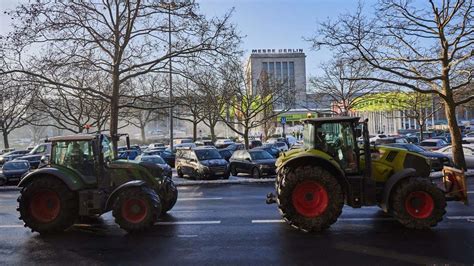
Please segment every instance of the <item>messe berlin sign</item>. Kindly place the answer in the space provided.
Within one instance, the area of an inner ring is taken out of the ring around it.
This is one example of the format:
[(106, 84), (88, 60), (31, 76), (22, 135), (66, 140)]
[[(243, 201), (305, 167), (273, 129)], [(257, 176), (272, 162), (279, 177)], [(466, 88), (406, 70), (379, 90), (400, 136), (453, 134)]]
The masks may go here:
[(288, 53), (303, 53), (303, 49), (293, 49), (289, 48), (291, 49), (252, 49), (252, 53)]

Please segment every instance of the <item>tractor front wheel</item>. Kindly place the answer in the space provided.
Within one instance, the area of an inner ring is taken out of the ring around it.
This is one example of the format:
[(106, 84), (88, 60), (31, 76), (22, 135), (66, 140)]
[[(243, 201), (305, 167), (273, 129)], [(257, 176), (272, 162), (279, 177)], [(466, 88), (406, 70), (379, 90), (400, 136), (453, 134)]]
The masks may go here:
[(280, 212), (285, 220), (293, 227), (305, 232), (320, 231), (328, 227), (335, 222), (341, 213), (344, 202), (344, 196), (341, 186), (336, 179), (331, 173), (320, 167), (316, 166), (301, 166), (287, 171), (277, 179), (277, 201)]
[(394, 189), (391, 199), (391, 211), (393, 215), (400, 223), (409, 228), (420, 229), (427, 229), (437, 225), (437, 223), (441, 221), (445, 213), (446, 204), (444, 195), (436, 186), (427, 180), (419, 178), (411, 178), (404, 181)]
[(128, 232), (133, 232), (142, 231), (150, 227), (154, 224), (161, 212), (162, 205), (159, 197), (153, 189), (145, 186), (135, 187), (127, 188), (120, 192), (116, 199), (113, 210), (113, 214), (115, 221), (120, 227)]
[(72, 226), (78, 215), (78, 208), (79, 210), (77, 195), (75, 192), (69, 190), (67, 186), (61, 181), (55, 178), (47, 177), (39, 177), (23, 187), (18, 198), (19, 206), (17, 210), (20, 212), (20, 218), (25, 223), (25, 227), (29, 227), (34, 231), (41, 233), (49, 233), (62, 231)]
[(164, 214), (173, 208), (177, 201), (178, 195), (178, 191), (176, 186), (172, 180), (168, 180), (166, 183), (166, 188), (164, 192), (165, 195), (162, 196), (162, 209), (161, 214)]

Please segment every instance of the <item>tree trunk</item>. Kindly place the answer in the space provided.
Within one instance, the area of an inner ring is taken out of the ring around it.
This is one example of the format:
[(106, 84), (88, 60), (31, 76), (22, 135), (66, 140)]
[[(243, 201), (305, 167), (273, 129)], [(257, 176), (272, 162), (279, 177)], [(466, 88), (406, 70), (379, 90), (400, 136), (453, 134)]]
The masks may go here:
[(6, 149), (10, 148), (9, 143), (8, 136), (8, 132), (5, 130), (3, 130), (2, 133), (3, 137), (4, 147)]
[(214, 142), (216, 141), (215, 128), (215, 124), (210, 124), (210, 126), (209, 127), (212, 141)]
[(197, 127), (198, 123), (195, 121), (193, 121), (193, 141), (195, 142), (197, 139)]
[(244, 133), (243, 135), (244, 139), (245, 148), (248, 149), (249, 149), (249, 129), (247, 128), (245, 128)]
[(420, 122), (420, 119), (417, 119), (418, 124), (419, 128), (420, 137), (420, 141), (424, 140), (423, 139), (424, 128), (424, 124)]
[(146, 142), (146, 138), (145, 125), (141, 125), (140, 129), (141, 135), (141, 139), (144, 144)]
[(454, 164), (457, 168), (467, 170), (465, 159), (462, 147), (462, 138), (459, 126), (458, 127), (456, 116), (456, 107), (454, 101), (455, 100), (450, 99), (444, 99), (445, 103), (445, 112), (448, 123), (449, 128), (452, 142), (452, 148), (453, 158)]
[(119, 109), (118, 105), (119, 105), (119, 69), (117, 65), (115, 65), (113, 70), (112, 79), (112, 95), (110, 103), (110, 134), (112, 139), (113, 147), (113, 152), (115, 158), (117, 155), (118, 131), (118, 125)]

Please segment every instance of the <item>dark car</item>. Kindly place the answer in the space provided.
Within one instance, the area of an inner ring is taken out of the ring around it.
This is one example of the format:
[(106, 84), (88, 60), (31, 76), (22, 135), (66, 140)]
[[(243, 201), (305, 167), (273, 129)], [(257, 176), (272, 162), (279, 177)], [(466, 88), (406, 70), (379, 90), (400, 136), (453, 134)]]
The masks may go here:
[(14, 151), (8, 152), (0, 156), (0, 165), (2, 165), (6, 162), (13, 160), (19, 157), (23, 156), (29, 152), (28, 150), (16, 150)]
[(272, 157), (277, 158), (280, 156), (280, 150), (273, 145), (275, 144), (271, 144), (267, 143), (259, 147), (255, 148), (256, 149), (260, 149), (264, 150), (272, 155)]
[(143, 155), (157, 155), (161, 157), (167, 164), (173, 168), (175, 167), (175, 153), (173, 152), (168, 148), (164, 149), (160, 148), (156, 149), (143, 151)]
[(262, 146), (262, 142), (259, 140), (251, 140), (249, 144), (249, 148), (251, 149)]
[(7, 182), (11, 180), (20, 180), (30, 169), (30, 165), (28, 161), (24, 160), (13, 160), (15, 161), (11, 161), (7, 162), (2, 166), (0, 175), (3, 176), (4, 181)]
[(45, 158), (42, 156), (49, 157), (50, 157), (51, 153), (51, 143), (43, 143), (36, 146), (30, 152), (23, 156), (17, 158), (14, 160), (24, 160), (28, 161), (32, 169), (37, 169), (40, 164), (42, 158)]
[(200, 148), (178, 150), (176, 154), (176, 169), (179, 177), (187, 176), (198, 179), (214, 179), (218, 178), (227, 179), (229, 178), (228, 162), (222, 158), (217, 149), (209, 147), (198, 147)]
[(411, 152), (418, 153), (430, 159), (431, 165), (432, 170), (437, 171), (438, 171), (442, 170), (445, 165), (450, 167), (451, 163), (449, 157), (443, 154), (435, 152), (428, 151), (417, 145), (409, 143), (393, 143), (389, 144), (384, 144), (387, 146), (395, 147), (407, 150)]
[(382, 145), (396, 143), (408, 143), (408, 140), (406, 138), (400, 137), (388, 137), (384, 138), (376, 139), (375, 142), (376, 145)]
[(160, 156), (156, 155), (141, 155), (137, 157), (136, 160), (140, 162), (147, 162), (152, 163), (159, 166), (162, 170), (163, 171), (163, 175), (168, 177), (171, 178), (172, 176), (172, 169)]
[(131, 150), (126, 150), (118, 151), (118, 159), (122, 159), (135, 160), (135, 158), (139, 155), (139, 151), (135, 149), (129, 149)]
[(227, 149), (222, 149), (218, 150), (218, 151), (222, 158), (223, 158), (227, 161), (229, 162), (230, 159), (233, 153), (231, 150)]
[(259, 178), (265, 175), (274, 175), (276, 168), (275, 164), (276, 160), (273, 156), (264, 150), (254, 149), (256, 150), (243, 150), (235, 151), (230, 160), (230, 170), (232, 175), (235, 176), (239, 173), (246, 173), (250, 174), (254, 178)]
[(225, 148), (232, 151), (233, 152), (237, 150), (243, 150), (245, 149), (245, 145), (241, 143), (234, 143), (229, 145)]

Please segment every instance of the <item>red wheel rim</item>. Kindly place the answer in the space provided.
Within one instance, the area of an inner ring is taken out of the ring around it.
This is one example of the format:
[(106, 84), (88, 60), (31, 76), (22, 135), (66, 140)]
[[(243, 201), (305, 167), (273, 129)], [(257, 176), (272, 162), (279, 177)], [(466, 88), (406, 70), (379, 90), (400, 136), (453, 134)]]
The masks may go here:
[(46, 190), (42, 190), (34, 194), (31, 201), (30, 208), (30, 212), (33, 217), (40, 222), (47, 223), (52, 221), (56, 219), (59, 214), (61, 207), (60, 200), (58, 194), (52, 191)]
[(414, 191), (409, 194), (405, 201), (405, 207), (409, 215), (415, 218), (419, 219), (423, 219), (429, 217), (432, 213), (434, 209), (434, 203), (433, 199), (429, 193), (422, 191)]
[(326, 209), (328, 205), (329, 200), (327, 190), (317, 182), (313, 181), (306, 181), (297, 185), (293, 191), (292, 196), (293, 205), (297, 211), (297, 212), (306, 217), (316, 217), (321, 215)]
[(144, 220), (147, 214), (148, 210), (146, 203), (143, 199), (127, 199), (123, 204), (121, 209), (122, 211), (123, 216), (128, 222), (133, 223), (138, 223)]

